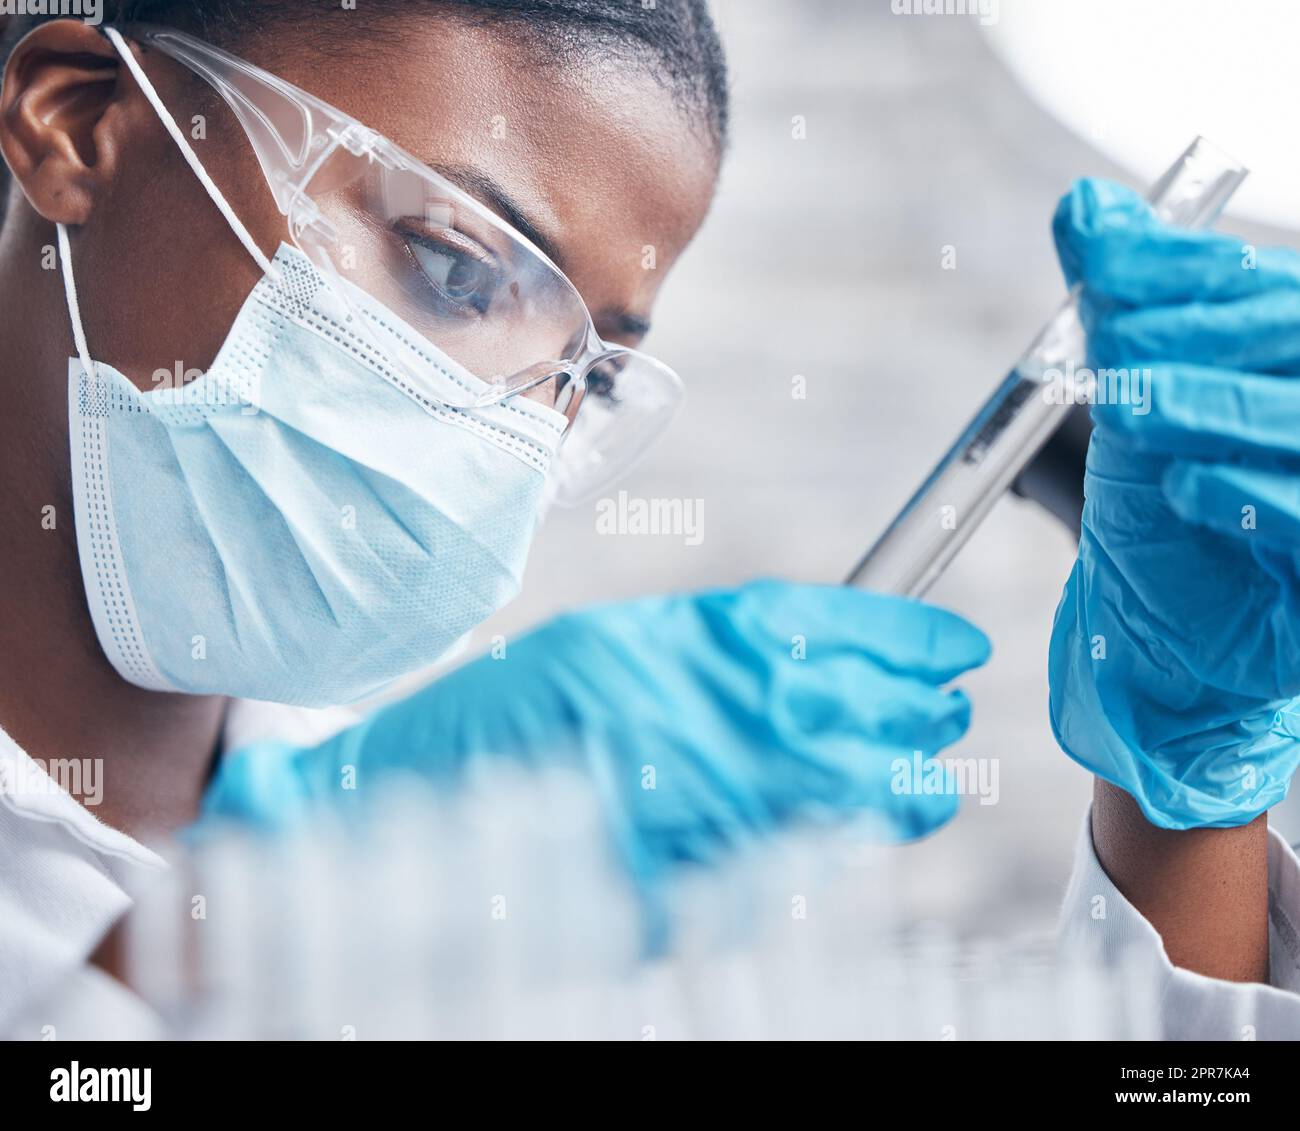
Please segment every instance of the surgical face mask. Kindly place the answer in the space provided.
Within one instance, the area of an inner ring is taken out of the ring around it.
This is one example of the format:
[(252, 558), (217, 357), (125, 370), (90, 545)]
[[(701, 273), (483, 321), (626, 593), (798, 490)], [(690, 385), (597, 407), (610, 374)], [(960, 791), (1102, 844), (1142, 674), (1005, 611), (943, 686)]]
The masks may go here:
[[(478, 410), (450, 408), (442, 395), (485, 392), (481, 382), (363, 291), (326, 279), (301, 252), (283, 244), (241, 309), (212, 367), (195, 380), (141, 391), (121, 373), (91, 359), (82, 328), (67, 233), (59, 226), (59, 248), (78, 357), (69, 361), (69, 408), (74, 501), (81, 568), (96, 634), (112, 666), (132, 684), (155, 690), (219, 694), (312, 706), (349, 702), (434, 659), (516, 593), (554, 454), (567, 423), (563, 413), (519, 396)], [(206, 177), (202, 178), (247, 247), (257, 247)]]

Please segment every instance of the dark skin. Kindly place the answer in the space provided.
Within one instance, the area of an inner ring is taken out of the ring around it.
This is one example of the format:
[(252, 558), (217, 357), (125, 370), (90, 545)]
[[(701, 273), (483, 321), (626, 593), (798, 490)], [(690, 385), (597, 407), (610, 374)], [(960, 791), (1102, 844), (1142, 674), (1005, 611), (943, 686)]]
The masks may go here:
[[(99, 650), (85, 601), (77, 558), (68, 462), (66, 364), (74, 350), (59, 272), (45, 269), (57, 222), (67, 224), (89, 351), (147, 390), (159, 368), (204, 369), (211, 363), (260, 271), (208, 197), (107, 38), (78, 21), (53, 21), (34, 30), (11, 55), (0, 100), (0, 148), (13, 174), (7, 218), (0, 234), (0, 373), (9, 401), (0, 423), (0, 528), (6, 532), (0, 582), (0, 725), (35, 758), (103, 758), (104, 794), (97, 817), (134, 836), (169, 832), (194, 819), (228, 705), (222, 697), (162, 694), (137, 688), (119, 678)], [(454, 178), (488, 178), (503, 189), (578, 288), (606, 340), (637, 345), (664, 277), (701, 224), (714, 192), (719, 155), (649, 72), (575, 62), (553, 66), (506, 27), (478, 28), (424, 10), (368, 30), (353, 18), (338, 18), (324, 66), (321, 55), (289, 26), (239, 44), (240, 55), (340, 108)], [(199, 111), (208, 118), (207, 140), (194, 142), (202, 162), (268, 257), (288, 232), (235, 117), (178, 63), (136, 47), (136, 55), (183, 130)], [(42, 507), (55, 507), (56, 529), (42, 529)], [(656, 269), (642, 267), (644, 246), (655, 247)], [(478, 186), (470, 192), (501, 212)]]
[[(193, 819), (222, 727), (224, 699), (145, 692), (121, 680), (102, 657), (86, 610), (75, 546), (68, 467), (65, 365), (73, 349), (58, 272), (42, 267), (56, 220), (69, 226), (90, 351), (146, 389), (156, 368), (206, 368), (259, 272), (189, 170), (107, 40), (78, 21), (44, 25), (15, 50), (0, 99), (0, 146), (15, 179), (0, 243), (0, 372), (10, 405), (0, 420), (0, 527), (6, 534), (0, 581), (0, 723), (33, 757), (100, 756), (106, 766), (101, 820), (135, 835), (172, 830)], [(338, 106), (440, 167), (486, 174), (504, 188), (548, 244), (587, 302), (604, 338), (635, 345), (665, 275), (702, 221), (715, 187), (718, 154), (685, 121), (651, 77), (621, 68), (547, 67), (509, 34), (424, 15), (388, 21), (379, 40), (342, 23), (327, 65), (289, 30), (240, 45), (245, 57)], [(1174, 963), (1220, 979), (1266, 980), (1268, 959), (1265, 825), (1262, 818), (1243, 829), (1172, 833), (1149, 826), (1126, 793), (1098, 782), (1092, 833), (1101, 862), (1119, 888), (1159, 930)], [(193, 80), (168, 60), (145, 54), (142, 63), (182, 126), (200, 109), (210, 121), (199, 155), (265, 253), (272, 253), (286, 233), (250, 151), (228, 111), (199, 99)], [(642, 247), (656, 247), (657, 270), (642, 270)], [(56, 508), (56, 530), (41, 529), (42, 506)], [(504, 137), (492, 136), (497, 114), (507, 123)], [(454, 67), (429, 67), (429, 59), (454, 59)]]
[(1166, 830), (1150, 825), (1131, 796), (1107, 782), (1096, 779), (1092, 817), (1092, 836), (1098, 859), (1117, 888), (1157, 930), (1172, 964), (1210, 977), (1239, 982), (1268, 982), (1269, 936), (1266, 814), (1237, 829)]

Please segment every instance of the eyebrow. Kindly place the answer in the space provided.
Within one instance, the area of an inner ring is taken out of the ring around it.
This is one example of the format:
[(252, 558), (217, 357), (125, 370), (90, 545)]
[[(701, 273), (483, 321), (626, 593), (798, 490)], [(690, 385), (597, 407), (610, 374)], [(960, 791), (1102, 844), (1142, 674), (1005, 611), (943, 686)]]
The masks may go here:
[[(535, 245), (563, 271), (564, 265), (559, 249), (545, 236), (499, 183), (481, 170), (464, 166), (448, 166), (427, 162), (430, 167), (466, 192), (491, 208), (503, 219)], [(638, 340), (647, 336), (651, 325), (648, 319), (619, 308), (593, 312), (592, 317), (597, 324), (612, 324), (618, 333)]]
[(499, 183), (481, 170), (460, 166), (445, 166), (429, 163), (431, 168), (486, 205), (542, 251), (546, 256), (563, 269), (562, 258), (557, 247), (543, 234)]

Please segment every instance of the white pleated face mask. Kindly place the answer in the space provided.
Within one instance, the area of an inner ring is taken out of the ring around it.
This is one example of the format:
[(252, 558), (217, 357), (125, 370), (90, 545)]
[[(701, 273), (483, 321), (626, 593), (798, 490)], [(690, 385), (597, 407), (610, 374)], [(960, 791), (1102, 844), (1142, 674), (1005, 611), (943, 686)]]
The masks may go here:
[[(487, 387), (373, 299), (354, 291), (346, 303), (300, 251), (283, 245), (256, 284), (208, 373), (182, 386), (141, 391), (119, 372), (90, 358), (80, 320), (67, 233), (59, 226), (61, 262), (79, 356), (68, 363), (73, 488), (81, 569), (96, 634), (109, 661), (126, 680), (148, 689), (227, 695), (311, 706), (344, 703), (368, 695), (404, 673), (430, 663), (516, 593), (544, 495), (547, 472), (567, 423), (562, 413), (521, 397), (482, 410), (449, 409), (436, 397), (439, 388)], [(245, 246), (256, 247), (236, 219), (223, 207)], [(415, 368), (424, 379), (419, 390), (404, 376)]]

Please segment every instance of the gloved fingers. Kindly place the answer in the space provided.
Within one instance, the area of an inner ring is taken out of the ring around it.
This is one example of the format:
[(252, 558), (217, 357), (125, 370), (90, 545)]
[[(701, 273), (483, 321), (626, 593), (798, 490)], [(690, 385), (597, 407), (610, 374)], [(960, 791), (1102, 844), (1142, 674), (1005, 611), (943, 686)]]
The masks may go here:
[(1081, 282), (1092, 294), (1133, 306), (1172, 305), (1195, 301), (1226, 301), (1276, 289), (1300, 289), (1300, 255), (1286, 248), (1258, 249), (1231, 235), (1174, 228), (1160, 222), (1148, 204), (1130, 189), (1104, 180), (1087, 179), (1078, 181), (1059, 203), (1053, 221), (1053, 233), (1062, 269), (1070, 286)]
[(1184, 521), (1226, 534), (1267, 543), (1283, 542), (1300, 546), (1300, 480), (1291, 472), (1175, 459), (1164, 473), (1162, 487), (1172, 509)]
[(926, 792), (923, 785), (922, 789), (904, 793), (890, 793), (883, 805), (861, 805), (856, 807), (870, 812), (870, 821), (866, 831), (875, 833), (889, 843), (904, 843), (928, 836), (949, 822), (957, 814), (958, 798), (954, 792)]
[(873, 624), (874, 636), (861, 638), (862, 649), (888, 670), (936, 685), (944, 684), (961, 674), (986, 663), (991, 654), (992, 646), (987, 636), (978, 628), (960, 616), (947, 610), (907, 599), (891, 598)]
[(1201, 302), (1134, 309), (1106, 303), (1099, 306), (1086, 296), (1080, 311), (1087, 331), (1089, 364), (1095, 367), (1131, 363), (1131, 359), (1157, 359), (1165, 363), (1189, 363), (1265, 373), (1300, 373), (1300, 290), (1273, 290), (1226, 302)]
[(929, 695), (923, 700), (914, 701), (915, 712), (911, 713), (901, 704), (884, 703), (882, 711), (873, 722), (870, 729), (874, 736), (881, 741), (908, 751), (919, 751), (931, 755), (961, 740), (969, 729), (972, 711), (970, 700), (961, 690), (939, 692), (929, 688)]
[(1068, 285), (1072, 287), (1081, 283), (1095, 287), (1098, 294), (1108, 294), (1104, 273), (1107, 236), (1128, 230), (1148, 231), (1158, 224), (1149, 205), (1136, 193), (1124, 186), (1100, 179), (1087, 178), (1076, 181), (1058, 202), (1052, 221), (1052, 231), (1058, 257)]
[(959, 796), (954, 777), (940, 760), (908, 751), (858, 750), (849, 755), (850, 766), (844, 778), (836, 784), (835, 811), (855, 816), (855, 828), (865, 834), (869, 840), (906, 841), (930, 834), (955, 816), (959, 805)]
[(989, 640), (980, 630), (955, 613), (917, 601), (840, 586), (763, 581), (748, 584), (736, 593), (736, 601), (727, 614), (734, 629), (747, 639), (758, 632), (767, 645), (815, 663), (837, 652), (869, 657), (890, 670), (936, 684), (947, 682), (961, 673), (986, 662), (991, 650)]
[(896, 823), (908, 813), (906, 837), (922, 835), (943, 823), (955, 812), (956, 797), (951, 777), (934, 755), (964, 736), (970, 720), (970, 703), (961, 692), (942, 693), (922, 687), (925, 703), (876, 700), (877, 713), (859, 733), (847, 733), (839, 728), (802, 736), (786, 735), (782, 738), (791, 742), (785, 757), (795, 760), (790, 770), (780, 776), (785, 782), (796, 781), (804, 783), (798, 791), (806, 801), (814, 801), (840, 812), (857, 809)]
[(773, 727), (785, 748), (798, 751), (829, 737), (876, 741), (907, 750), (937, 751), (961, 738), (970, 725), (971, 703), (961, 691), (941, 691), (925, 681), (877, 667), (855, 656), (844, 655), (813, 664), (791, 660), (774, 671), (767, 701)]
[[(1141, 367), (1129, 366), (1129, 398), (1101, 396), (1091, 409), (1095, 426), (1119, 436), (1136, 451), (1221, 461), (1226, 457), (1263, 459), (1278, 465), (1300, 458), (1300, 378), (1279, 377), (1203, 366), (1154, 363), (1145, 369), (1146, 379), (1135, 377)], [(1099, 394), (1106, 383), (1099, 378)]]

